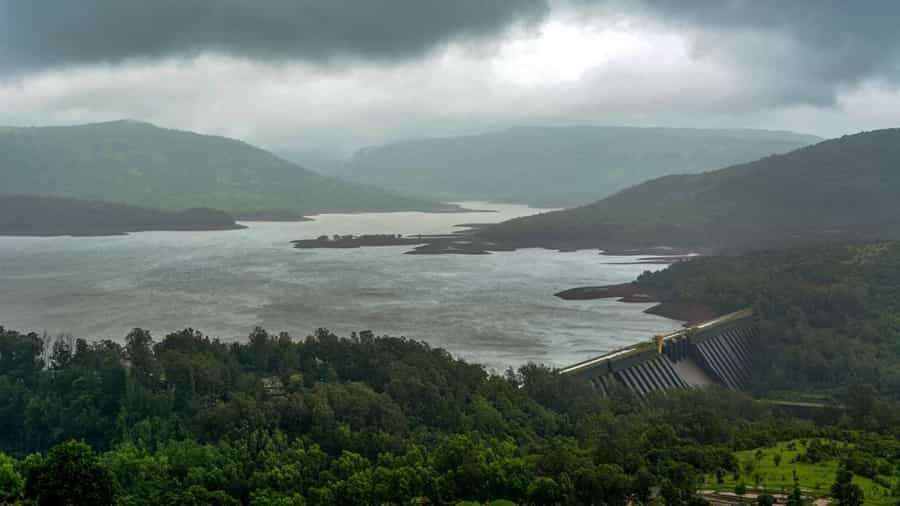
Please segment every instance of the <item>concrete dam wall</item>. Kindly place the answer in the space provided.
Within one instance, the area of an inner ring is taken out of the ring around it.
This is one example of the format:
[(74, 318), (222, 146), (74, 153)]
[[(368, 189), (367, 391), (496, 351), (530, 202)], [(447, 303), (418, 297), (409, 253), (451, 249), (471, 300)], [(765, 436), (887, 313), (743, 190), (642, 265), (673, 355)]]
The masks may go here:
[(734, 389), (743, 389), (749, 380), (753, 345), (759, 331), (752, 310), (742, 310), (690, 327), (596, 357), (562, 369), (561, 374), (575, 375), (588, 381), (595, 387), (607, 393), (617, 385), (625, 388), (642, 397), (654, 392), (675, 389), (681, 389), (718, 384)]

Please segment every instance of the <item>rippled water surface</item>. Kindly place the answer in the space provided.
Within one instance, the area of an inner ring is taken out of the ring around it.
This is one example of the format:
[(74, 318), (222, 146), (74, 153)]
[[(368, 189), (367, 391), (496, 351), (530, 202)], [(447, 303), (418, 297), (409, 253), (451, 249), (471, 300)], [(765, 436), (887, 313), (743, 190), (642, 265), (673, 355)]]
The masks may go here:
[(551, 296), (555, 291), (580, 285), (617, 283), (631, 280), (643, 270), (660, 266), (613, 264), (634, 258), (599, 256), (595, 250), (565, 253), (534, 249), (470, 256), (443, 255), (437, 256), (402, 255), (409, 247), (387, 247), (341, 250), (296, 250), (288, 241), (326, 234), (394, 233), (409, 234), (447, 233), (458, 223), (491, 222), (538, 212), (523, 206), (465, 202), (466, 207), (498, 210), (492, 213), (433, 214), (413, 213), (377, 213), (350, 215), (323, 215), (308, 223), (249, 223), (246, 230), (215, 232), (146, 232), (123, 236), (83, 238), (64, 237), (50, 238), (0, 237), (0, 325), (13, 329), (71, 333), (79, 337), (121, 339), (131, 327), (150, 328), (157, 337), (187, 326), (227, 340), (243, 338), (255, 325), (300, 336), (322, 326), (343, 334), (368, 328), (380, 334), (404, 335), (447, 348), (456, 355), (484, 363), (497, 371), (529, 361), (564, 365), (679, 325), (674, 321), (641, 313), (648, 305), (619, 303), (609, 300), (566, 302)]

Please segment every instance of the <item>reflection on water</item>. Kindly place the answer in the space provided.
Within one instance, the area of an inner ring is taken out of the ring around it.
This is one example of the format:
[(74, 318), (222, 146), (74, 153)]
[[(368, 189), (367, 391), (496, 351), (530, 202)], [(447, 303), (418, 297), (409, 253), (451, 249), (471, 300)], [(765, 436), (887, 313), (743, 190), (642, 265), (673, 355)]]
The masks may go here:
[(121, 339), (132, 326), (151, 329), (156, 337), (187, 326), (224, 339), (241, 339), (256, 325), (302, 337), (318, 327), (328, 327), (342, 334), (364, 329), (423, 340), (465, 358), (484, 363), (497, 370), (531, 361), (564, 365), (676, 326), (677, 322), (641, 313), (648, 305), (617, 303), (613, 301), (560, 301), (551, 293), (578, 285), (616, 283), (631, 280), (643, 270), (660, 266), (607, 264), (625, 261), (632, 257), (601, 257), (594, 251), (566, 253), (532, 249), (481, 256), (404, 256), (407, 246), (338, 250), (296, 250), (288, 241), (328, 234), (398, 233), (403, 234), (434, 234), (450, 232), (455, 224), (499, 221), (536, 212), (524, 206), (465, 202), (468, 208), (495, 209), (499, 212), (454, 214), (382, 213), (318, 216), (315, 221), (298, 223), (249, 223), (246, 230), (210, 232), (146, 232), (123, 236), (87, 238), (38, 238), (0, 237), (0, 325), (13, 329), (71, 333), (79, 337)]

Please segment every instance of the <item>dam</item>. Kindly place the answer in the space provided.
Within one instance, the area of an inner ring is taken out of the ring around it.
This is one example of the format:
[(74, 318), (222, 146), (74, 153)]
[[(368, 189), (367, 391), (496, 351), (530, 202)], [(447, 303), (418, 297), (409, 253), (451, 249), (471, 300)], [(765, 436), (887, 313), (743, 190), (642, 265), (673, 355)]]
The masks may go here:
[(623, 387), (642, 397), (660, 391), (700, 387), (715, 384), (738, 390), (745, 389), (750, 376), (753, 342), (760, 332), (752, 310), (745, 309), (663, 335), (656, 335), (653, 339), (610, 352), (561, 369), (559, 373), (582, 378), (606, 394), (613, 388)]

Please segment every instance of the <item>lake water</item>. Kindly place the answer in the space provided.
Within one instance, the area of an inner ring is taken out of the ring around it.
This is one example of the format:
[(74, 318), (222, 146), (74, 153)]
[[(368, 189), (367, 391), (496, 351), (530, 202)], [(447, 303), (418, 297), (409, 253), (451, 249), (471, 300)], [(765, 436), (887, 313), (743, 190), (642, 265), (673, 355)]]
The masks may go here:
[(644, 270), (661, 266), (614, 264), (635, 258), (602, 256), (595, 251), (565, 253), (536, 249), (480, 255), (402, 255), (409, 247), (383, 247), (343, 250), (297, 250), (288, 241), (328, 234), (396, 233), (403, 234), (435, 234), (451, 232), (455, 223), (492, 222), (538, 212), (525, 206), (464, 202), (465, 207), (498, 210), (493, 213), (430, 214), (416, 213), (325, 214), (308, 223), (252, 222), (246, 230), (206, 232), (147, 232), (111, 237), (0, 237), (0, 325), (15, 330), (73, 334), (77, 337), (121, 339), (133, 327), (149, 328), (157, 339), (174, 330), (191, 327), (224, 340), (242, 339), (257, 324), (273, 332), (285, 330), (298, 337), (324, 326), (346, 336), (351, 331), (370, 329), (379, 334), (403, 335), (445, 348), (458, 356), (482, 363), (497, 371), (531, 361), (563, 366), (678, 326), (678, 322), (642, 313), (647, 304), (623, 304), (613, 300), (563, 301), (551, 295), (557, 291), (581, 285), (618, 283), (632, 280)]

